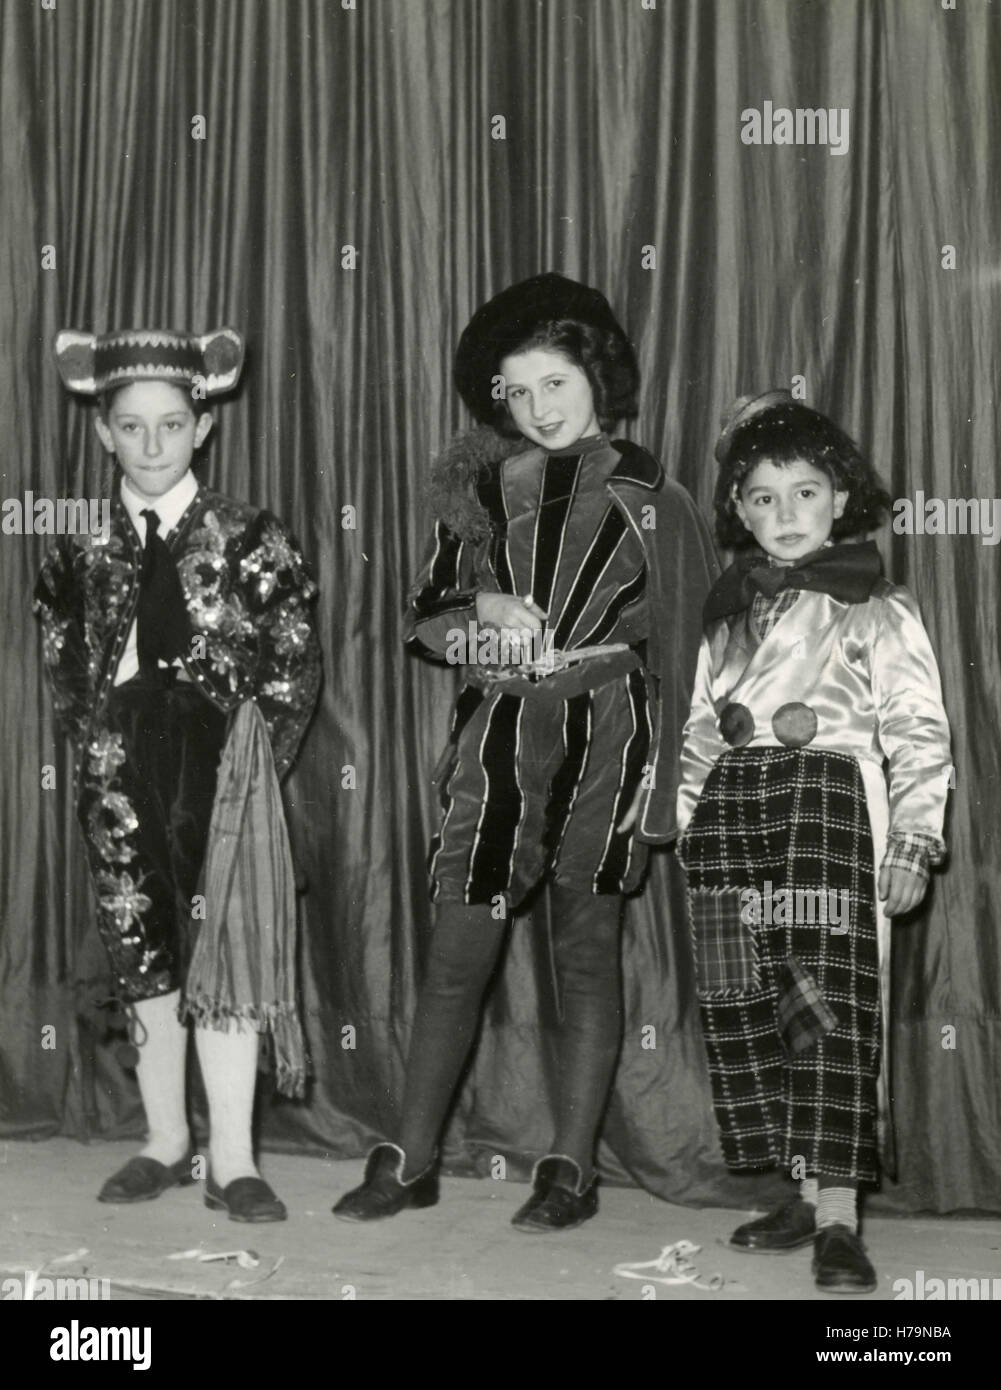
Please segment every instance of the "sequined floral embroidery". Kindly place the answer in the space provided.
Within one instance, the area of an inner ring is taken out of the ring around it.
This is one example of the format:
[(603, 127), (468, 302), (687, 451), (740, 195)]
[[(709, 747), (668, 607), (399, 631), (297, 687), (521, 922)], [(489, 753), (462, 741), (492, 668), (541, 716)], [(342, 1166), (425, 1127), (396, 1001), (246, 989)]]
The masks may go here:
[(102, 727), (86, 741), (83, 762), (84, 799), (83, 808), (87, 846), (98, 900), (100, 933), (108, 950), (119, 985), (131, 994), (141, 988), (140, 997), (167, 992), (171, 986), (169, 970), (164, 967), (159, 949), (150, 951), (146, 944), (143, 918), (154, 906), (152, 897), (144, 889), (145, 875), (137, 872), (139, 817), (119, 775), (128, 758), (122, 733)]
[(69, 626), (69, 620), (60, 620), (52, 618), (44, 622), (42, 634), (42, 641), (43, 659), (46, 665), (51, 666), (58, 663), (66, 642), (66, 633)]
[(312, 639), (312, 628), (307, 620), (301, 603), (297, 600), (289, 600), (280, 605), (275, 614), (273, 624), (275, 650), (282, 656), (300, 655), (306, 652)]
[(132, 553), (121, 536), (114, 534), (105, 545), (85, 547), (79, 552), (78, 563), (82, 571), (79, 582), (84, 592), (86, 626), (94, 635), (93, 648), (100, 650), (105, 640), (105, 635), (117, 626), (123, 605), (130, 595), (136, 579)]
[(88, 812), (88, 830), (91, 841), (103, 861), (110, 863), (129, 863), (135, 856), (136, 851), (127, 839), (138, 827), (138, 819), (128, 798), (122, 793), (106, 791), (99, 796)]
[(283, 533), (272, 524), (264, 530), (260, 544), (240, 561), (240, 580), (246, 580), (249, 574), (256, 576), (257, 597), (264, 603), (268, 602), (278, 586), (283, 570), (291, 577), (296, 575), (300, 566), (300, 557)]
[(89, 741), (87, 747), (87, 770), (94, 794), (94, 799), (87, 813), (87, 825), (90, 841), (102, 861), (109, 864), (128, 864), (134, 859), (136, 851), (128, 838), (139, 828), (138, 816), (129, 798), (115, 786), (117, 770), (127, 761), (121, 734), (103, 729)]
[(128, 872), (117, 875), (103, 871), (97, 877), (98, 896), (102, 910), (111, 917), (118, 931), (125, 936), (132, 928), (141, 926), (141, 915), (152, 906), (152, 899), (141, 891), (141, 879), (138, 884)]
[(120, 733), (102, 730), (89, 741), (87, 748), (88, 762), (91, 775), (107, 784), (117, 771), (126, 761), (126, 754), (122, 737)]

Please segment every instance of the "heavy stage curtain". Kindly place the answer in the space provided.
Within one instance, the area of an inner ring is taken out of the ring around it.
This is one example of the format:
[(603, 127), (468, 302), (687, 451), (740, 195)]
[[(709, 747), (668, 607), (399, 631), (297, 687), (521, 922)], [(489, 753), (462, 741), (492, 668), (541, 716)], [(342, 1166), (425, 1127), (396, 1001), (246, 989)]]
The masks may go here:
[[(238, 398), (221, 403), (202, 475), (215, 487), (272, 508), (295, 528), (319, 574), (325, 694), (285, 793), (297, 856), (310, 884), (302, 903), (303, 1004), (316, 1075), (308, 1102), (262, 1105), (264, 1147), (352, 1157), (393, 1128), (422, 942), (430, 921), (423, 860), (437, 814), (429, 775), (445, 737), (455, 673), (407, 657), (401, 645), (401, 605), (427, 535), (421, 492), (431, 455), (464, 420), (450, 380), (450, 351), (474, 306), (508, 282), (550, 268), (603, 287), (636, 341), (645, 379), (641, 415), (631, 430), (708, 509), (716, 417), (736, 392), (803, 377), (805, 394), (862, 438), (895, 497), (993, 498), (998, 488), (1001, 285), (1001, 13), (992, 0), (829, 0), (356, 0), (60, 0), (53, 6), (4, 0), (0, 38), (3, 181), (0, 335), (3, 497), (110, 495), (88, 408), (62, 393), (49, 352), (55, 330), (132, 324), (237, 325), (249, 334), (250, 360)], [(956, 782), (948, 825), (951, 860), (916, 919), (896, 929), (893, 1077), (901, 1169), (890, 1199), (913, 1210), (1000, 1206), (1001, 784), (999, 780), (999, 550), (977, 535), (884, 534), (888, 573), (915, 592), (938, 653), (955, 737)], [(123, 1136), (142, 1131), (135, 1082), (77, 1014), (82, 985), (101, 964), (71, 800), (71, 766), (45, 694), (29, 597), (46, 538), (3, 533), (2, 936), (0, 943), (0, 1138)], [(626, 917), (626, 1039), (601, 1151), (606, 1172), (678, 1201), (747, 1204), (749, 1187), (723, 1171), (709, 1105), (678, 870), (665, 850)], [(538, 920), (519, 920), (447, 1138), (453, 1169), (485, 1172), (498, 1153), (520, 1174), (551, 1140), (550, 1002)], [(848, 109), (848, 148), (742, 143), (742, 112), (763, 106)]]

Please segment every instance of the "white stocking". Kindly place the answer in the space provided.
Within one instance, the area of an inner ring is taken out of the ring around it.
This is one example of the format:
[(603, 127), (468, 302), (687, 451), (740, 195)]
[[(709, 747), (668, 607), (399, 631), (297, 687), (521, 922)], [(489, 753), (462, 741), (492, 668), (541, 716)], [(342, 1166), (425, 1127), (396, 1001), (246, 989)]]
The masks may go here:
[(173, 993), (138, 1002), (133, 1006), (141, 1027), (136, 1030), (135, 1043), (139, 1057), (136, 1073), (146, 1117), (148, 1132), (147, 1142), (141, 1153), (169, 1166), (183, 1158), (191, 1145), (185, 1103), (185, 1069), (188, 1034), (186, 1025), (179, 1022), (176, 1013), (180, 991)]
[(259, 1176), (253, 1157), (252, 1126), (259, 1040), (257, 1032), (247, 1028), (239, 1032), (231, 1019), (228, 1032), (200, 1025), (195, 1028), (196, 1044), (209, 1105), (211, 1170), (214, 1181), (222, 1189), (239, 1177)]

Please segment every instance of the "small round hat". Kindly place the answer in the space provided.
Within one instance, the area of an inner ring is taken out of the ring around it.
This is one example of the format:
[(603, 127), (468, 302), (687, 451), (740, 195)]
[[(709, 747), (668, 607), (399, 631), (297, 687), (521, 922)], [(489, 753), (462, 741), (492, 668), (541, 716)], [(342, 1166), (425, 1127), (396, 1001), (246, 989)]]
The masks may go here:
[(794, 404), (794, 398), (787, 389), (775, 388), (760, 393), (740, 396), (723, 411), (720, 420), (721, 432), (714, 448), (715, 458), (721, 465), (724, 461), (737, 432), (759, 415), (776, 406)]

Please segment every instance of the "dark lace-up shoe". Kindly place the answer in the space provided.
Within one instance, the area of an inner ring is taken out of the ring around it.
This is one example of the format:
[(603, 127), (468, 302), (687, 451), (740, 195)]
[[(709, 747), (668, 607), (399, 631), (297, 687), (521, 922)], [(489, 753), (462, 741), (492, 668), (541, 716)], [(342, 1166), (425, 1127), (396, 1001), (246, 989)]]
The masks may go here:
[(867, 1294), (876, 1290), (878, 1283), (876, 1273), (865, 1252), (865, 1248), (859, 1236), (847, 1226), (839, 1223), (821, 1228), (816, 1235), (812, 1268), (817, 1289), (826, 1293), (849, 1294)]
[(789, 1200), (767, 1215), (738, 1227), (733, 1233), (729, 1242), (730, 1247), (739, 1251), (768, 1254), (783, 1254), (809, 1244), (816, 1234), (815, 1207), (797, 1196)]

